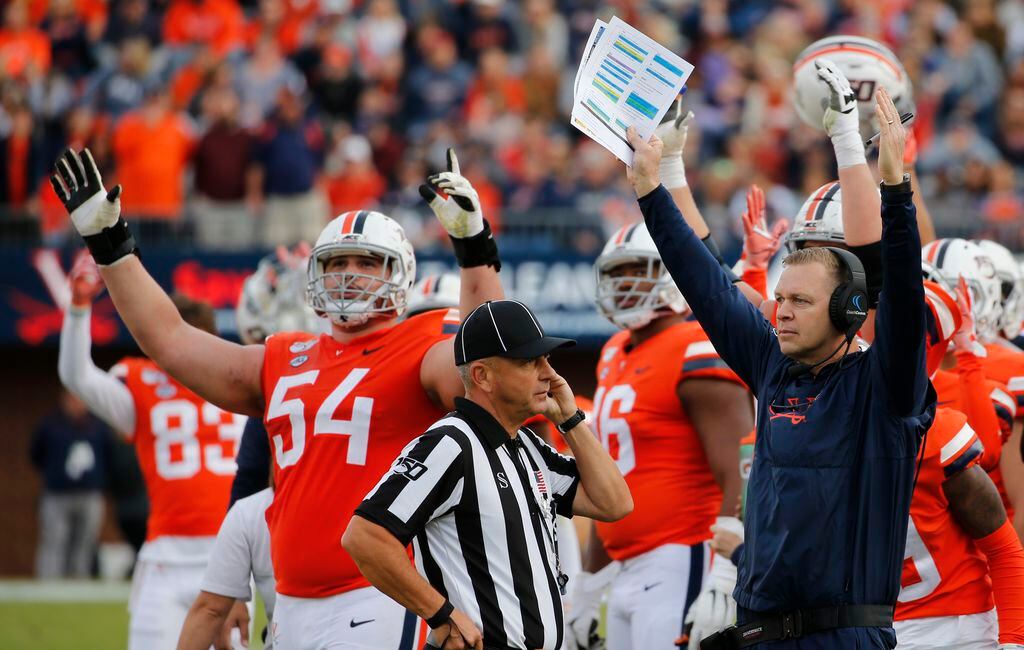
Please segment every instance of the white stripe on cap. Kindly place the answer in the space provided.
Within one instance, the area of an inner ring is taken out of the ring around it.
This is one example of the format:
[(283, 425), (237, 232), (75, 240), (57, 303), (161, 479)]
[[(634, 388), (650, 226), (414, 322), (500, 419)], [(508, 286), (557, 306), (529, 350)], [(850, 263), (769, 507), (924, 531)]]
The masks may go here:
[(975, 436), (973, 429), (968, 424), (964, 424), (959, 432), (941, 448), (940, 457), (940, 463), (945, 463), (957, 453), (967, 446)]
[(488, 309), (489, 314), (496, 333), (499, 339), (500, 344), (502, 345), (503, 351), (507, 352), (507, 347), (504, 343), (495, 319), (493, 313), (491, 306), (491, 302), (489, 300), (486, 304)]
[(483, 305), (479, 305), (472, 310), (463, 322), (461, 329), (461, 333), (460, 342), (462, 350), (462, 359), (465, 360), (467, 359), (465, 348), (465, 326), (473, 316)]
[(510, 302), (513, 302), (523, 307), (524, 311), (530, 316), (531, 320), (537, 329), (539, 335), (542, 337), (545, 336), (541, 328), (533, 316), (532, 313), (527, 306), (523, 303), (519, 301), (515, 300), (510, 300)]

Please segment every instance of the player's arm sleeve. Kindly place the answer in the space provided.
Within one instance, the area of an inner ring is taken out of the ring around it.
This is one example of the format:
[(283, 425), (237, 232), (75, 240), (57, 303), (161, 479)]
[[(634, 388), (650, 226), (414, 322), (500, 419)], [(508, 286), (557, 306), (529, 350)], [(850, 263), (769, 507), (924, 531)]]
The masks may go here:
[(241, 439), (236, 457), (237, 470), (232, 483), (229, 508), (233, 506), (238, 500), (265, 489), (268, 485), (271, 463), (271, 453), (268, 436), (263, 422), (257, 418), (251, 417), (247, 420)]
[(409, 544), (414, 536), (431, 520), (441, 516), (458, 506), (461, 500), (465, 473), (462, 447), (456, 438), (452, 427), (443, 427), (425, 433), (406, 446), (394, 463), (357, 508), (356, 514), (387, 529), (404, 545)]
[(127, 436), (133, 434), (136, 416), (134, 401), (128, 388), (119, 380), (95, 366), (91, 358), (90, 309), (69, 308), (65, 313), (61, 331), (58, 362), (58, 373), (63, 385), (82, 400), (91, 411), (120, 433)]
[(882, 288), (875, 323), (875, 339), (869, 351), (874, 363), (875, 379), (884, 389), (875, 391), (879, 395), (886, 395), (890, 412), (897, 417), (911, 417), (925, 412), (928, 401), (930, 383), (927, 376), (925, 361), (925, 311), (924, 290), (921, 272), (921, 246), (911, 191), (895, 192), (882, 187), (882, 265), (883, 269)]
[(561, 454), (529, 429), (524, 429), (536, 447), (549, 472), (550, 486), (551, 493), (555, 502), (556, 512), (566, 518), (573, 518), (573, 504), (580, 482), (580, 476), (575, 458)]
[(975, 540), (979, 548), (987, 556), (995, 601), (999, 627), (998, 640), (1000, 644), (1024, 644), (1024, 549), (1010, 521), (1006, 520), (996, 531), (980, 539)]
[(199, 589), (215, 594), (247, 601), (252, 599), (250, 579), (252, 569), (250, 544), (246, 532), (251, 526), (250, 518), (255, 514), (249, 506), (252, 502), (246, 502), (228, 512), (217, 535)]
[(745, 265), (741, 275), (741, 280), (752, 288), (763, 298), (767, 299), (767, 270), (759, 268), (753, 268), (749, 265)]
[(770, 356), (779, 348), (770, 324), (734, 285), (730, 278), (683, 218), (667, 190), (660, 186), (637, 201), (666, 268), (720, 355), (742, 380), (756, 392)]
[(986, 472), (998, 467), (1002, 444), (1002, 436), (1000, 423), (983, 370), (980, 359), (969, 351), (957, 351), (956, 356), (959, 373), (959, 382), (963, 411), (967, 417), (969, 423), (977, 435), (984, 449), (980, 463)]

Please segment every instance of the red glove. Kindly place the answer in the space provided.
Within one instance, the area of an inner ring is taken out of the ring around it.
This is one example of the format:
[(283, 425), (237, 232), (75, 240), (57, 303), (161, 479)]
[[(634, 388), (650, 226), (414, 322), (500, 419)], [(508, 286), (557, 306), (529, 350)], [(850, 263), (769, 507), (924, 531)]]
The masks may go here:
[(954, 350), (958, 353), (969, 353), (979, 357), (987, 356), (986, 350), (978, 341), (972, 309), (972, 300), (969, 289), (963, 276), (961, 275), (955, 291), (961, 318), (961, 325), (953, 336)]
[(781, 245), (782, 235), (789, 229), (789, 222), (785, 219), (778, 219), (770, 232), (765, 221), (766, 206), (764, 192), (756, 185), (752, 185), (747, 195), (747, 209), (742, 216), (744, 231), (744, 244), (743, 249), (745, 266), (760, 270), (766, 270), (770, 261)]

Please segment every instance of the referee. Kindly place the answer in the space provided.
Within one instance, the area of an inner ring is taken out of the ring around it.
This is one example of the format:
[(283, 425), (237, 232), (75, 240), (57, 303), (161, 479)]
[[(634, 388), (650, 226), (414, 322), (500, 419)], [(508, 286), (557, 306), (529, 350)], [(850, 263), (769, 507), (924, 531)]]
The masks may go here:
[[(569, 387), (547, 362), (550, 351), (575, 344), (570, 340), (546, 336), (529, 308), (515, 300), (486, 302), (468, 315), (455, 337), (456, 362), (466, 388), (466, 399), (456, 398), (455, 410), (409, 444), (356, 511), (341, 542), (369, 581), (387, 595), (425, 619), (432, 629), (427, 648), (494, 650), (558, 649), (563, 643), (562, 601), (567, 579), (560, 567), (555, 516), (578, 514), (606, 521), (618, 520), (632, 511), (632, 499), (620, 471), (589, 429)], [(539, 413), (557, 423), (575, 458), (561, 456), (521, 423)], [(415, 567), (410, 563), (405, 548), (412, 541), (415, 552)]]

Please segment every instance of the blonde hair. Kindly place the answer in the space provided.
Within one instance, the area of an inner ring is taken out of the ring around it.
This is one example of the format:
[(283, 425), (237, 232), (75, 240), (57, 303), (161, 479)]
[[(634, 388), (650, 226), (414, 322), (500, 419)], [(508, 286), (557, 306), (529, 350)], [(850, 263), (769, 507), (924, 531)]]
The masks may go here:
[(793, 251), (783, 259), (783, 266), (787, 267), (818, 263), (825, 267), (833, 277), (837, 285), (850, 279), (850, 271), (834, 253), (823, 247), (809, 247)]

